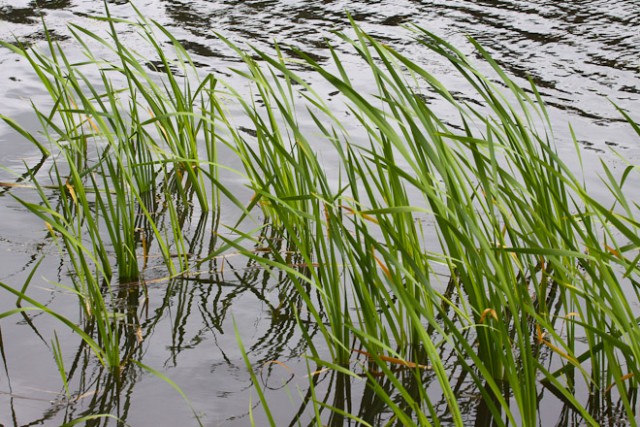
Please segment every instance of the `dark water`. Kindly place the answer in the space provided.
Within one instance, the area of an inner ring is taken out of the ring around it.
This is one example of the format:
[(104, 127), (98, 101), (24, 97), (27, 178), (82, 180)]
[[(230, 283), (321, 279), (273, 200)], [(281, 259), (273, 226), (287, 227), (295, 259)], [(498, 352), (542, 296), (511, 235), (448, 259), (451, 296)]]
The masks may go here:
[[(325, 39), (332, 30), (349, 30), (345, 10), (370, 33), (421, 62), (454, 89), (461, 83), (446, 74), (446, 67), (415, 45), (401, 24), (415, 23), (432, 31), (471, 53), (464, 36), (469, 35), (480, 41), (521, 84), (532, 78), (549, 104), (560, 151), (572, 152), (567, 122), (571, 122), (585, 153), (586, 170), (601, 159), (615, 168), (622, 164), (619, 156), (637, 165), (640, 158), (640, 143), (610, 103), (614, 102), (637, 119), (640, 108), (640, 0), (590, 1), (327, 1), (170, 1), (150, 0), (136, 3), (145, 15), (166, 25), (187, 48), (204, 71), (219, 73), (233, 81), (228, 69), (238, 61), (214, 35), (214, 30), (238, 42), (245, 40), (268, 51), (273, 39), (311, 52), (320, 62), (328, 60)], [(261, 381), (276, 405), (278, 425), (307, 424), (306, 415), (296, 415), (307, 392), (305, 349), (285, 301), (297, 300), (292, 286), (238, 257), (225, 260), (225, 272), (212, 273), (205, 279), (149, 282), (146, 289), (124, 286), (114, 290), (114, 300), (122, 302), (123, 332), (134, 330), (142, 340), (124, 344), (129, 356), (162, 371), (181, 387), (206, 425), (248, 425), (258, 400), (236, 343), (233, 318)], [(0, 425), (56, 425), (87, 413), (110, 413), (127, 420), (128, 425), (196, 425), (191, 411), (172, 387), (130, 365), (117, 382), (89, 357), (78, 339), (44, 315), (34, 315), (29, 318), (13, 317), (0, 322), (5, 351), (0, 376)], [(52, 308), (73, 315), (77, 298), (53, 283), (67, 283), (67, 266), (60, 260), (40, 221), (29, 215), (0, 186), (0, 282), (21, 285), (41, 255), (47, 255), (39, 269), (32, 295)], [(28, 43), (41, 43), (44, 35), (40, 15), (63, 46), (69, 42), (66, 26), (70, 21), (99, 31), (101, 24), (89, 17), (103, 14), (102, 2), (72, 1), (0, 1), (0, 39), (7, 41), (17, 38)], [(28, 102), (47, 102), (42, 90), (24, 62), (0, 48), (0, 111), (35, 129)], [(325, 393), (331, 405), (344, 404), (351, 412), (373, 417), (386, 412), (382, 404), (361, 391), (364, 385), (325, 374), (318, 376), (317, 393)], [(32, 165), (39, 159), (32, 148), (0, 123), (0, 180), (16, 180), (10, 169), (24, 173), (23, 162)], [(55, 328), (65, 346), (65, 362), (70, 373), (71, 399), (64, 396), (49, 340)], [(202, 230), (215, 228), (215, 218), (192, 219), (188, 227), (195, 249), (205, 253), (210, 243)], [(573, 420), (551, 396), (547, 400), (552, 411), (541, 411), (540, 425), (572, 425)], [(342, 50), (348, 71), (359, 74), (361, 66), (352, 51)], [(108, 2), (115, 16), (130, 17), (134, 14), (125, 2)], [(34, 197), (29, 189), (15, 189), (10, 192), (24, 198)], [(468, 419), (475, 420), (477, 408), (470, 396)], [(0, 312), (14, 308), (13, 301), (0, 300)], [(365, 92), (374, 84), (364, 76), (359, 84)], [(256, 410), (257, 425), (265, 425), (260, 412)], [(597, 184), (597, 177), (586, 174), (587, 181)]]

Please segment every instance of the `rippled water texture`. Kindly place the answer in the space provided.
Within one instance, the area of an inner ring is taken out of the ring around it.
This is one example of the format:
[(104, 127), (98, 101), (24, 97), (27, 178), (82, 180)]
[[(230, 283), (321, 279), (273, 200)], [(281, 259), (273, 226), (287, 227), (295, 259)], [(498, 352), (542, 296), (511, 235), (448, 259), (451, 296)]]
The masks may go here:
[[(397, 47), (403, 46), (409, 53), (412, 49), (411, 41), (399, 25), (411, 23), (418, 24), (454, 42), (462, 43), (463, 34), (474, 37), (490, 50), (509, 72), (524, 79), (530, 77), (542, 90), (550, 104), (566, 112), (576, 128), (589, 127), (583, 138), (600, 150), (604, 143), (624, 143), (622, 136), (603, 129), (619, 116), (606, 103), (607, 98), (632, 111), (640, 98), (638, 75), (640, 68), (640, 2), (635, 0), (619, 1), (402, 1), (273, 1), (148, 1), (137, 4), (145, 14), (170, 27), (190, 51), (199, 56), (203, 64), (225, 62), (230, 53), (214, 40), (213, 32), (218, 31), (237, 40), (245, 39), (264, 47), (276, 40), (311, 51), (321, 58), (327, 55), (323, 40), (328, 31), (346, 29), (345, 9), (371, 33)], [(0, 2), (0, 38), (7, 40), (14, 35), (23, 40), (37, 40), (43, 35), (35, 2)], [(47, 23), (60, 38), (64, 37), (66, 22), (89, 23), (87, 16), (103, 13), (101, 2), (61, 1), (40, 1)], [(12, 79), (22, 75), (18, 67), (13, 76), (8, 72), (6, 51), (1, 53), (0, 60), (3, 64), (1, 94), (3, 100), (12, 97)], [(127, 6), (111, 5), (114, 15), (128, 16), (131, 12)]]
[[(414, 23), (426, 28), (470, 52), (465, 35), (475, 37), (521, 85), (531, 77), (549, 104), (560, 150), (572, 151), (567, 122), (571, 122), (579, 142), (587, 151), (586, 162), (596, 162), (600, 158), (616, 167), (616, 149), (626, 159), (639, 163), (640, 150), (629, 126), (621, 121), (611, 102), (629, 111), (637, 121), (640, 108), (640, 0), (523, 1), (387, 0), (347, 1), (315, 0), (284, 1), (218, 0), (176, 1), (147, 0), (136, 3), (145, 15), (167, 26), (191, 53), (204, 72), (216, 72), (233, 81), (228, 69), (238, 60), (213, 34), (218, 31), (236, 42), (245, 40), (268, 51), (273, 39), (306, 50), (322, 62), (329, 60), (325, 40), (331, 31), (349, 29), (345, 9), (371, 34), (422, 63), (454, 90), (460, 82), (446, 75), (446, 68), (412, 43), (409, 33), (400, 25)], [(307, 384), (304, 362), (298, 357), (303, 351), (292, 314), (283, 311), (281, 301), (295, 298), (294, 292), (251, 265), (239, 265), (236, 272), (215, 283), (189, 282), (150, 284), (147, 296), (138, 289), (119, 289), (122, 301), (147, 299), (146, 316), (140, 327), (146, 343), (133, 357), (162, 370), (182, 387), (207, 425), (249, 425), (250, 406), (257, 403), (249, 401), (250, 380), (235, 341), (231, 311), (239, 322), (241, 335), (248, 344), (249, 356), (258, 364), (267, 363), (262, 371), (265, 387), (281, 397), (287, 416), (281, 421), (287, 425), (296, 409), (288, 402), (287, 393), (298, 397), (297, 382)], [(1, 339), (12, 344), (5, 355), (7, 372), (0, 374), (0, 425), (57, 424), (71, 412), (78, 416), (88, 407), (126, 417), (130, 425), (188, 425), (193, 416), (178, 394), (166, 384), (132, 369), (124, 386), (106, 382), (99, 367), (86, 359), (81, 347), (69, 364), (78, 391), (71, 406), (60, 395), (60, 381), (47, 340), (39, 340), (36, 331), (47, 338), (55, 325), (43, 318), (34, 318), (35, 327), (17, 318), (2, 324)], [(41, 44), (44, 36), (40, 15), (63, 47), (68, 41), (67, 23), (72, 22), (98, 30), (102, 24), (90, 18), (105, 13), (101, 1), (44, 0), (40, 1), (0, 0), (0, 40)], [(23, 209), (0, 189), (0, 281), (21, 284), (41, 254), (51, 253), (39, 269), (61, 282), (66, 279), (55, 248), (44, 245), (46, 233), (40, 221), (25, 214)], [(28, 101), (47, 102), (27, 64), (0, 47), (0, 112), (36, 130)], [(0, 166), (17, 169), (37, 158), (33, 148), (0, 123)], [(59, 310), (68, 310), (76, 301), (62, 291), (41, 289), (37, 297)], [(130, 6), (121, 1), (109, 1), (113, 16), (133, 17)], [(361, 66), (353, 52), (343, 50), (345, 66), (356, 74)], [(374, 84), (362, 76), (362, 90)], [(0, 302), (0, 312), (12, 308), (11, 304)], [(0, 168), (0, 181), (11, 175)], [(68, 52), (71, 57), (80, 58), (80, 52)], [(59, 338), (73, 340), (66, 332)], [(276, 359), (284, 365), (267, 364)], [(290, 369), (298, 369), (294, 380)]]

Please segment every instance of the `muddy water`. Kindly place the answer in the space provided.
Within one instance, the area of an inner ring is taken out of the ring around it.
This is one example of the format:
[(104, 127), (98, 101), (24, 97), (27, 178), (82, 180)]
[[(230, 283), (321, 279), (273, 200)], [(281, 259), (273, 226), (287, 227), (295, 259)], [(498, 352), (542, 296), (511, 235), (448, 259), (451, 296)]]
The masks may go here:
[[(520, 84), (530, 78), (536, 83), (550, 107), (560, 151), (573, 151), (567, 124), (571, 122), (584, 152), (587, 169), (602, 159), (616, 169), (621, 164), (616, 153), (637, 164), (640, 157), (639, 142), (611, 105), (612, 101), (636, 117), (640, 107), (640, 0), (588, 1), (474, 1), (430, 0), (329, 1), (313, 0), (285, 1), (172, 1), (150, 0), (136, 3), (145, 15), (166, 25), (184, 44), (204, 72), (216, 72), (233, 82), (229, 68), (238, 61), (212, 34), (217, 31), (235, 41), (247, 40), (266, 51), (274, 39), (310, 52), (321, 62), (329, 60), (324, 40), (332, 30), (349, 30), (345, 10), (370, 33), (421, 62), (453, 89), (461, 83), (446, 74), (446, 68), (416, 46), (402, 24), (416, 23), (471, 52), (464, 36), (469, 35), (481, 42)], [(238, 258), (226, 264), (227, 273), (200, 280), (149, 283), (147, 290), (126, 286), (115, 290), (114, 300), (122, 303), (123, 328), (138, 328), (143, 341), (123, 345), (129, 356), (161, 371), (182, 387), (205, 425), (245, 426), (258, 402), (235, 339), (233, 318), (271, 400), (278, 403), (278, 426), (296, 422), (301, 398), (306, 392), (306, 366), (299, 356), (305, 352), (291, 313), (282, 308), (281, 301), (296, 301), (292, 287)], [(110, 413), (133, 425), (195, 425), (193, 413), (170, 386), (129, 364), (119, 383), (100, 369), (74, 336), (42, 315), (28, 318), (14, 317), (0, 323), (5, 352), (0, 373), (0, 425), (58, 424), (90, 413)], [(8, 193), (27, 198), (34, 196), (29, 189), (0, 189), (0, 281), (20, 287), (39, 258), (46, 255), (36, 275), (47, 277), (33, 284), (32, 295), (52, 308), (73, 316), (76, 298), (52, 283), (68, 283), (67, 270), (40, 221), (27, 214)], [(103, 14), (102, 2), (70, 1), (0, 1), (0, 39), (40, 44), (44, 36), (40, 15), (63, 47), (68, 41), (67, 23), (73, 22), (99, 31), (101, 24), (90, 17)], [(0, 48), (0, 111), (35, 130), (38, 126), (29, 111), (29, 100), (46, 105), (48, 101), (24, 62)], [(38, 163), (38, 154), (5, 126), (0, 124), (0, 181), (12, 180)], [(340, 385), (341, 378), (319, 376), (317, 393), (326, 393), (330, 404), (350, 405), (351, 412), (384, 418), (384, 407), (360, 392), (362, 384)], [(49, 341), (55, 328), (65, 346), (65, 363), (70, 376), (71, 398), (64, 397)], [(210, 244), (200, 231), (215, 228), (215, 218), (193, 219), (188, 229), (194, 243), (204, 253)], [(552, 396), (546, 399), (557, 410), (541, 413), (541, 426), (571, 419)], [(359, 73), (361, 65), (353, 53), (342, 48), (343, 60), (351, 73)], [(110, 1), (111, 14), (122, 17), (134, 16), (126, 2)], [(2, 299), (0, 312), (14, 307), (14, 300)], [(373, 83), (364, 75), (360, 83), (365, 92)], [(469, 420), (475, 419), (475, 405), (470, 403)], [(587, 181), (596, 185), (597, 177), (586, 174)], [(71, 57), (81, 58), (80, 53), (69, 51)], [(257, 410), (258, 426), (264, 422)]]

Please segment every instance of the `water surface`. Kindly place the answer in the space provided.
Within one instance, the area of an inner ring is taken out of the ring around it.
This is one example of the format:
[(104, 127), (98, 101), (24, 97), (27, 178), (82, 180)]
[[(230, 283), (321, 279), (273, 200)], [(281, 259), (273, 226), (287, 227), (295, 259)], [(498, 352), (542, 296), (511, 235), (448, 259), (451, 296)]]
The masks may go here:
[[(415, 24), (427, 28), (473, 54), (465, 36), (475, 37), (521, 85), (533, 79), (549, 105), (559, 150), (570, 154), (573, 150), (567, 123), (571, 123), (584, 152), (588, 170), (601, 159), (616, 168), (622, 168), (617, 155), (637, 164), (640, 152), (637, 139), (612, 106), (612, 102), (636, 115), (640, 108), (640, 0), (589, 1), (456, 1), (452, 0), (308, 1), (173, 1), (149, 0), (136, 3), (145, 15), (166, 25), (191, 53), (203, 72), (214, 72), (234, 83), (230, 67), (238, 66), (238, 58), (214, 36), (216, 31), (237, 42), (245, 41), (269, 51), (273, 40), (310, 52), (319, 62), (328, 62), (327, 38), (332, 39), (331, 30), (350, 30), (345, 11), (373, 35), (425, 65), (452, 89), (465, 90), (459, 81), (447, 75), (447, 67), (415, 44), (401, 24)], [(246, 426), (257, 399), (234, 336), (233, 317), (237, 322), (240, 335), (272, 400), (281, 402), (279, 426), (297, 422), (299, 395), (306, 395), (307, 371), (303, 341), (296, 329), (293, 313), (281, 301), (295, 302), (296, 296), (290, 284), (239, 257), (227, 259), (224, 272), (215, 264), (209, 275), (194, 280), (150, 281), (146, 290), (130, 285), (112, 290), (122, 305), (123, 328), (136, 328), (143, 340), (124, 345), (130, 356), (160, 370), (181, 386), (206, 425)], [(43, 315), (2, 319), (2, 338), (5, 344), (5, 370), (0, 369), (0, 425), (16, 426), (40, 424), (55, 425), (86, 413), (109, 412), (132, 425), (195, 425), (193, 414), (171, 387), (134, 367), (127, 368), (124, 381), (116, 384), (86, 352), (78, 339)], [(67, 266), (61, 261), (40, 220), (27, 214), (8, 192), (27, 198), (36, 196), (28, 189), (0, 189), (0, 282), (21, 285), (41, 255), (46, 255), (37, 275), (48, 277), (34, 284), (34, 297), (67, 314), (77, 310), (75, 297), (51, 282), (66, 283)], [(101, 2), (53, 1), (0, 1), (0, 40), (43, 44), (42, 15), (50, 31), (74, 59), (82, 56), (69, 41), (68, 22), (100, 30), (103, 24), (90, 18), (104, 13)], [(35, 130), (38, 126), (30, 112), (30, 102), (50, 103), (26, 63), (0, 48), (0, 111)], [(5, 125), (0, 126), (0, 181), (20, 179), (10, 169), (19, 174), (39, 163), (37, 153)], [(386, 413), (382, 405), (362, 392), (362, 384), (344, 385), (344, 380), (327, 374), (318, 377), (318, 393), (325, 393), (333, 404), (342, 403), (361, 415)], [(55, 328), (65, 344), (73, 394), (70, 402), (64, 397), (48, 339)], [(211, 244), (206, 234), (227, 218), (191, 217), (186, 228), (195, 249), (205, 254)], [(361, 78), (358, 83), (363, 91), (373, 91), (373, 83), (352, 51), (340, 46), (347, 69)], [(541, 425), (571, 424), (571, 415), (563, 415), (556, 400), (557, 412), (541, 413)], [(134, 18), (132, 10), (125, 2), (111, 1), (109, 5), (114, 16)], [(0, 311), (14, 308), (13, 301), (1, 300)], [(238, 193), (248, 200), (252, 194), (238, 183)], [(469, 420), (476, 419), (475, 406), (469, 403)], [(126, 32), (122, 38), (135, 45), (136, 39)], [(586, 179), (595, 186), (598, 178), (586, 173)], [(442, 401), (442, 422), (448, 419)]]

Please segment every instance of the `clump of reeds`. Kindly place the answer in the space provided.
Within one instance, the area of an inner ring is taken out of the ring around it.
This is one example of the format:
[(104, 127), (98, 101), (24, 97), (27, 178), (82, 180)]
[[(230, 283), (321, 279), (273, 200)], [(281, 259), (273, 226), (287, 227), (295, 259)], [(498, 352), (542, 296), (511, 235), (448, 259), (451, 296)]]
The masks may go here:
[[(431, 425), (467, 423), (464, 393), (478, 396), (474, 411), (497, 425), (538, 425), (541, 394), (551, 393), (589, 425), (600, 424), (602, 415), (580, 396), (601, 394), (619, 403), (628, 422), (634, 426), (640, 330), (634, 308), (638, 303), (638, 204), (628, 197), (624, 184), (637, 167), (630, 164), (619, 179), (603, 165), (604, 181), (616, 201), (610, 206), (596, 200), (557, 153), (544, 103), (534, 85), (518, 87), (482, 47), (470, 40), (476, 52), (492, 67), (493, 75), (486, 78), (460, 50), (422, 28), (412, 27), (417, 43), (443, 58), (463, 77), (481, 106), (460, 101), (421, 64), (370, 37), (353, 22), (355, 37), (339, 36), (359, 54), (377, 87), (372, 94), (359, 93), (341, 63), (339, 52), (329, 46), (333, 64), (321, 64), (299, 51), (295, 63), (338, 90), (366, 136), (356, 139), (277, 47), (274, 56), (253, 48), (247, 53), (227, 40), (247, 67), (236, 74), (251, 84), (265, 108), (259, 107), (210, 74), (200, 79), (188, 54), (162, 26), (144, 21), (135, 23), (163, 65), (163, 76), (152, 74), (118, 36), (116, 19), (107, 18), (112, 33), (106, 39), (76, 25), (70, 28), (87, 53), (87, 63), (70, 64), (59, 46), (49, 40), (49, 56), (24, 48), (11, 47), (30, 61), (56, 103), (51, 111), (37, 111), (47, 142), (23, 132), (44, 154), (55, 156), (52, 168), (58, 203), (49, 203), (49, 192), (34, 175), (42, 203), (24, 203), (26, 208), (42, 218), (74, 267), (74, 284), (88, 316), (99, 317), (99, 343), (83, 335), (106, 365), (120, 366), (117, 329), (112, 327), (102, 282), (142, 280), (149, 254), (159, 254), (168, 277), (185, 274), (230, 248), (292, 281), (319, 334), (307, 334), (308, 323), (299, 323), (312, 362), (337, 374), (341, 384), (365, 374), (368, 389), (385, 409), (373, 414), (350, 412), (337, 397), (332, 404), (314, 394), (314, 375), (310, 375), (310, 411), (318, 423), (349, 418), (368, 425)], [(194, 255), (183, 232), (186, 217), (229, 205), (241, 213), (232, 238), (224, 238), (206, 254)], [(239, 165), (255, 197), (244, 204), (220, 181), (220, 169)], [(254, 137), (243, 136), (226, 112), (218, 94), (234, 95), (254, 129)], [(260, 209), (282, 239), (262, 240), (265, 225), (248, 232), (239, 224)], [(341, 179), (336, 189), (317, 154), (319, 143), (340, 162)], [(424, 94), (458, 114), (458, 124), (446, 123)], [(97, 60), (85, 38), (112, 51), (114, 61)], [(80, 69), (88, 64), (100, 68), (101, 82), (92, 82)], [(236, 157), (224, 165), (217, 155), (221, 144)], [(259, 392), (271, 424), (276, 424), (268, 408), (269, 396)], [(169, 56), (157, 39), (168, 38), (174, 49)], [(300, 126), (299, 115), (307, 115), (316, 126)], [(359, 373), (348, 362), (367, 357)], [(40, 309), (26, 294), (3, 287)], [(638, 124), (621, 112), (640, 136)]]

